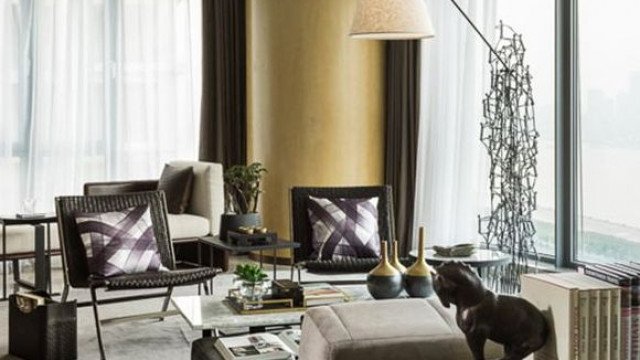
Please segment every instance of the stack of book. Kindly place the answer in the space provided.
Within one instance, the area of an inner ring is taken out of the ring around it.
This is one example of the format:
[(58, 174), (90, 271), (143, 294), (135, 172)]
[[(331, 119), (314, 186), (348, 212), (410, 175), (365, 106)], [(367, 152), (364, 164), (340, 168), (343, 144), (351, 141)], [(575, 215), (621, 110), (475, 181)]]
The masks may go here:
[(261, 333), (230, 337), (218, 338), (213, 345), (224, 360), (284, 360), (293, 359), (297, 356), (301, 333), (299, 329), (290, 329), (284, 331), (279, 334)]
[(303, 307), (308, 307), (326, 305), (343, 302), (347, 300), (347, 297), (345, 293), (336, 287), (327, 283), (315, 283), (313, 284), (306, 284), (302, 285), (303, 291)]
[(583, 274), (603, 281), (618, 286), (621, 290), (620, 304), (621, 308), (621, 346), (620, 359), (624, 360), (629, 359), (640, 359), (640, 339), (639, 335), (640, 329), (640, 263), (631, 262), (627, 264), (615, 263), (617, 264), (592, 264), (579, 267), (578, 271)]
[(623, 348), (625, 344), (623, 340), (626, 335), (621, 316), (621, 290), (619, 286), (579, 273), (554, 273), (552, 274), (524, 274), (521, 279), (522, 289), (521, 296), (531, 302), (545, 313), (551, 328), (551, 335), (545, 346), (533, 355), (535, 360), (577, 360), (618, 360), (625, 359)]

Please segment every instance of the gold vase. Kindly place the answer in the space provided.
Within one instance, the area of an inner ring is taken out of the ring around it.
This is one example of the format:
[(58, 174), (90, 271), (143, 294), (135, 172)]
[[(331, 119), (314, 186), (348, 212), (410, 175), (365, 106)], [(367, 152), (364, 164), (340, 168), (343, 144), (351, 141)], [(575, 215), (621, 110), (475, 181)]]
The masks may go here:
[(390, 263), (388, 257), (388, 247), (386, 241), (381, 241), (381, 261), (375, 268), (368, 273), (367, 278), (367, 289), (374, 299), (385, 299), (394, 298), (398, 296), (402, 290), (403, 284), (402, 274), (394, 267)]
[(394, 239), (393, 244), (393, 255), (391, 258), (390, 264), (400, 272), (400, 273), (404, 275), (406, 273), (407, 269), (399, 260), (398, 251), (398, 241)]
[(423, 298), (431, 296), (433, 292), (432, 280), (430, 268), (425, 259), (425, 242), (424, 227), (419, 227), (419, 234), (418, 255), (414, 264), (408, 268), (405, 274), (404, 284), (407, 294), (411, 297), (419, 297)]

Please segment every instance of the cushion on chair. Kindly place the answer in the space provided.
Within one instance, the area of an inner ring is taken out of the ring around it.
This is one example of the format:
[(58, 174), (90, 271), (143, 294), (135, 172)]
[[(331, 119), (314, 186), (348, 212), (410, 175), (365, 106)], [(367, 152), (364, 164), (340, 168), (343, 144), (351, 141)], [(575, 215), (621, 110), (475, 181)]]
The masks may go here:
[(192, 161), (173, 161), (168, 164), (177, 167), (185, 167), (189, 166), (193, 168), (194, 177), (192, 194), (190, 204), (187, 213), (204, 217), (209, 220), (209, 230), (208, 234), (217, 234), (220, 226), (220, 217), (224, 212), (224, 194), (223, 171), (222, 165), (217, 163)]
[(113, 276), (153, 271), (166, 270), (162, 265), (148, 205), (142, 205), (123, 210), (103, 213), (76, 213), (75, 218), (79, 234), (85, 247), (90, 273), (95, 275), (106, 276)]
[[(430, 299), (403, 299), (359, 302), (313, 308), (307, 311), (302, 326), (302, 335), (299, 352), (300, 359), (309, 360), (412, 360), (416, 359), (427, 360), (473, 360), (472, 355), (468, 348), (463, 333), (456, 327), (454, 316), (449, 310), (444, 308), (436, 298)], [(500, 357), (502, 352), (496, 343), (488, 342), (484, 349), (488, 359)]]
[(213, 277), (222, 270), (215, 268), (203, 267), (201, 268), (195, 268), (174, 270), (163, 272), (151, 272), (135, 274), (130, 274), (105, 278), (103, 277), (93, 277), (91, 281), (93, 286), (99, 287), (103, 286), (113, 290), (152, 288), (198, 284)]
[(167, 214), (171, 239), (180, 239), (193, 238), (210, 235), (210, 224), (208, 219), (202, 216), (187, 214), (182, 214), (178, 215), (174, 214)]
[(313, 230), (312, 243), (314, 251), (311, 258), (322, 260), (335, 260), (347, 258), (380, 258), (380, 240), (378, 226), (378, 197), (362, 199), (348, 198), (341, 198), (329, 199), (310, 196), (308, 204), (309, 219)]
[(194, 179), (193, 167), (177, 167), (166, 164), (162, 172), (158, 185), (158, 190), (164, 191), (167, 204), (167, 211), (171, 214), (183, 214), (188, 208), (192, 192), (193, 179)]

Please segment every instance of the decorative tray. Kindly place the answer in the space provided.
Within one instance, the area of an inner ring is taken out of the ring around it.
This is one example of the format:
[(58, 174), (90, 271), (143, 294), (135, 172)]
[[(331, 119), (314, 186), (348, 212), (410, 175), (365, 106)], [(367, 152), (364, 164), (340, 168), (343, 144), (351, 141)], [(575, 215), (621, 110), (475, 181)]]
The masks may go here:
[(227, 241), (233, 245), (244, 246), (261, 245), (265, 245), (277, 242), (277, 233), (275, 232), (258, 233), (252, 234), (247, 234), (235, 231), (227, 231)]
[(243, 315), (260, 314), (269, 314), (285, 312), (300, 311), (307, 310), (303, 307), (294, 307), (293, 299), (274, 299), (266, 297), (261, 301), (262, 307), (258, 308), (250, 308), (259, 304), (258, 302), (240, 301), (235, 297), (229, 296), (224, 300), (225, 304), (226, 304), (239, 314)]

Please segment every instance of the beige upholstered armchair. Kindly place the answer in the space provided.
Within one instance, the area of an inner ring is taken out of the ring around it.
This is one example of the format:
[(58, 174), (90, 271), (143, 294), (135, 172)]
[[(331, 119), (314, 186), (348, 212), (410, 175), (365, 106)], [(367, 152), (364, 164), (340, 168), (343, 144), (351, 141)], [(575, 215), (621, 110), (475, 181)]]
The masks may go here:
[[(224, 197), (223, 168), (221, 164), (208, 162), (188, 161), (173, 161), (168, 164), (175, 167), (193, 167), (194, 175), (190, 204), (185, 213), (181, 214), (168, 214), (168, 220), (171, 239), (174, 244), (184, 244), (181, 249), (176, 249), (176, 257), (180, 260), (187, 258), (191, 261), (195, 260), (195, 250), (188, 244), (194, 244), (200, 236), (215, 235), (219, 232), (220, 218), (224, 211)], [(84, 185), (84, 195), (112, 195), (133, 192), (156, 190), (158, 186), (158, 180), (134, 180), (127, 181), (88, 183)], [(222, 254), (215, 254), (215, 264), (206, 264), (212, 266), (219, 266), (226, 269), (226, 259), (221, 259)]]

